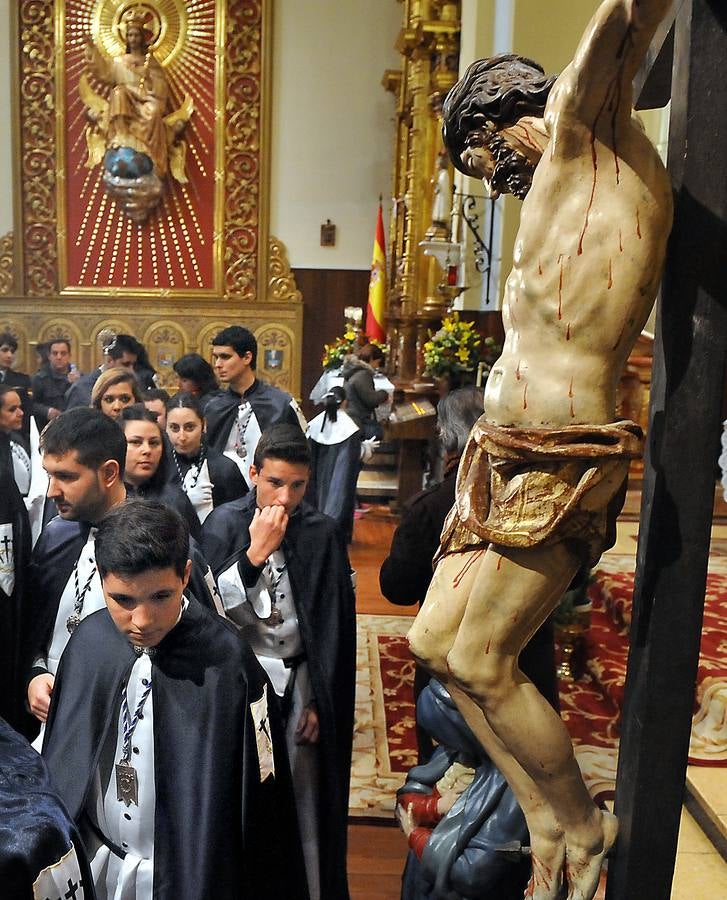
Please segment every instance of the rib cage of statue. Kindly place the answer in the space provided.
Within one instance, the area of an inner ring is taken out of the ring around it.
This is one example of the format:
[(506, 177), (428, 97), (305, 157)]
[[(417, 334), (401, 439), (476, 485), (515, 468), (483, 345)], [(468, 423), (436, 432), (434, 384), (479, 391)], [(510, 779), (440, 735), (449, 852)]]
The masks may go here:
[[(505, 126), (492, 127), (481, 114), (469, 113), (480, 122), (460, 153), (450, 142), (450, 151), (462, 171), (482, 177), (500, 191), (505, 187), (486, 145), (495, 142), (495, 153), (501, 155), (503, 143), (510, 149), (509, 164), (525, 176), (539, 158), (523, 206), (511, 272), (505, 286), (502, 310), (506, 336), (502, 355), (488, 379), (486, 395), (487, 419), (500, 424), (542, 426), (609, 423), (614, 415), (617, 388), (623, 365), (651, 310), (657, 290), (671, 218), (671, 190), (661, 161), (636, 119), (618, 105), (621, 82), (618, 73), (602, 84), (601, 96), (589, 104), (590, 115), (573, 122), (573, 111), (580, 92), (570, 66), (551, 89), (542, 116), (527, 114)], [(525, 68), (520, 62), (506, 65), (504, 87), (514, 91), (511, 67)]]
[(484, 416), (473, 431), (459, 470), (456, 503), (445, 526), (433, 583), (409, 637), (414, 655), (446, 685), (463, 715), (513, 789), (529, 823), (534, 871), (526, 896), (538, 900), (557, 900), (565, 881), (568, 900), (590, 900), (596, 891), (602, 860), (616, 839), (616, 819), (596, 809), (583, 783), (563, 723), (516, 667), (519, 650), (555, 607), (579, 566), (591, 564), (611, 541), (630, 459), (640, 453), (640, 431), (633, 423), (614, 424), (618, 383), (625, 361), (652, 308), (661, 275), (672, 218), (671, 187), (667, 172), (632, 111), (632, 82), (657, 27), (671, 5), (670, 0), (604, 0), (590, 22), (572, 60), (557, 79), (548, 78), (536, 63), (510, 54), (474, 63), (449, 94), (443, 109), (445, 143), (455, 165), (465, 173), (482, 178), (488, 188), (524, 198), (503, 305), (504, 342), (502, 354), (487, 379)]

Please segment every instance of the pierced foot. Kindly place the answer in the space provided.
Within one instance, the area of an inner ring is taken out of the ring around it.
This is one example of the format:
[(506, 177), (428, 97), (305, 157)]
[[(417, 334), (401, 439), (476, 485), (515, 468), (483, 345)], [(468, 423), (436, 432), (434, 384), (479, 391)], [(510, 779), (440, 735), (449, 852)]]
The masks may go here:
[(618, 820), (614, 815), (606, 811), (601, 811), (603, 837), (599, 848), (595, 849), (590, 853), (568, 848), (566, 854), (566, 876), (568, 887), (567, 900), (592, 900), (598, 887), (602, 863), (616, 841), (618, 830)]
[(565, 858), (565, 843), (561, 837), (553, 840), (533, 842), (533, 847), (531, 853), (532, 874), (524, 895), (524, 900), (560, 900), (564, 899), (563, 870)]

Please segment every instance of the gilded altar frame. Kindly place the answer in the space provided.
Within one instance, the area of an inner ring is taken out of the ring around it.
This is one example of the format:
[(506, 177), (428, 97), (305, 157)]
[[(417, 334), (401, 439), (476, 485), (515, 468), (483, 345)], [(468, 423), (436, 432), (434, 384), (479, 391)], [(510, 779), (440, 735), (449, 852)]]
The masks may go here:
[[(134, 334), (145, 344), (165, 386), (174, 386), (172, 362), (193, 349), (208, 357), (211, 337), (226, 324), (241, 323), (253, 330), (261, 346), (259, 370), (262, 377), (297, 395), (300, 388), (302, 329), (302, 300), (289, 266), (285, 249), (268, 231), (272, 0), (150, 0), (144, 5), (187, 12), (197, 4), (214, 28), (214, 222), (211, 227), (212, 277), (205, 285), (157, 283), (145, 286), (108, 283), (74, 283), (69, 276), (69, 235), (66, 179), (70, 177), (64, 136), (72, 124), (66, 117), (67, 42), (80, 24), (67, 21), (67, 10), (87, 9), (87, 19), (104, 6), (113, 11), (132, 4), (129, 0), (22, 0), (13, 7), (12, 33), (15, 40), (13, 133), (15, 168), (15, 232), (0, 241), (0, 327), (8, 327), (20, 337), (19, 368), (34, 371), (33, 348), (39, 342), (58, 336), (71, 337), (75, 362), (85, 371), (100, 361), (99, 331), (109, 328)], [(105, 249), (112, 253), (112, 239), (123, 231), (119, 224), (107, 227)], [(163, 251), (168, 260), (175, 250), (170, 243)]]

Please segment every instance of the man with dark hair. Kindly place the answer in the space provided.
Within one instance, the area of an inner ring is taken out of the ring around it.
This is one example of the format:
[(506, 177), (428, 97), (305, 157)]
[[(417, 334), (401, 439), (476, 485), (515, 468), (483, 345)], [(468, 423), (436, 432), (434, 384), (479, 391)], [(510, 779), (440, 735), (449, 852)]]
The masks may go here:
[(15, 335), (9, 331), (1, 331), (0, 336), (0, 384), (4, 384), (16, 389), (20, 397), (24, 413), (21, 431), (28, 437), (30, 429), (30, 419), (33, 411), (31, 379), (27, 374), (14, 370), (13, 367), (18, 346), (18, 341)]
[(71, 344), (69, 338), (54, 338), (48, 342), (48, 365), (40, 369), (32, 378), (33, 410), (39, 432), (51, 420), (57, 417), (66, 407), (65, 394), (79, 377), (71, 363)]
[(157, 421), (161, 429), (166, 429), (166, 417), (167, 413), (166, 406), (170, 398), (169, 394), (166, 390), (159, 388), (150, 388), (142, 392), (142, 399), (146, 408), (157, 415)]
[(214, 364), (218, 378), (228, 384), (228, 390), (210, 399), (205, 408), (209, 445), (234, 460), (251, 488), (250, 464), (262, 431), (276, 423), (288, 423), (304, 429), (305, 423), (295, 401), (285, 392), (256, 378), (257, 342), (252, 332), (240, 326), (230, 326), (217, 334), (212, 341)]
[(352, 739), (355, 666), (355, 603), (343, 535), (332, 520), (302, 501), (310, 475), (310, 450), (298, 426), (278, 424), (264, 431), (257, 445), (250, 475), (254, 489), (249, 495), (214, 509), (204, 523), (202, 543), (214, 574), (227, 616), (239, 626), (265, 669), (282, 703), (311, 900), (346, 900), (348, 893), (346, 874), (346, 831)]
[[(43, 465), (49, 476), (48, 496), (55, 504), (58, 514), (43, 530), (34, 548), (28, 573), (21, 659), (24, 675), (28, 676), (27, 693), (30, 710), (39, 721), (45, 722), (58, 664), (69, 638), (81, 620), (105, 605), (94, 555), (94, 544), (98, 524), (107, 512), (122, 502), (126, 496), (123, 479), (127, 445), (124, 433), (114, 421), (96, 409), (80, 408), (65, 413), (52, 421), (40, 437)], [(192, 544), (191, 554), (195, 562), (194, 589), (201, 602), (212, 603), (204, 579), (207, 568), (198, 549)]]
[[(670, 0), (603, 0), (589, 22), (571, 61), (552, 86), (543, 113), (516, 107), (496, 123), (486, 106), (478, 113), (482, 88), (455, 88), (444, 105), (445, 134), (458, 169), (526, 199), (503, 297), (504, 349), (487, 378), (484, 414), (473, 429), (460, 466), (455, 505), (443, 529), (438, 563), (425, 602), (409, 635), (413, 655), (445, 684), (467, 723), (510, 784), (526, 817), (531, 841), (532, 879), (527, 895), (535, 900), (591, 900), (597, 889), (602, 861), (617, 838), (617, 819), (595, 806), (580, 773), (564, 723), (518, 667), (518, 655), (530, 636), (554, 610), (580, 566), (593, 565), (615, 539), (616, 519), (624, 499), (629, 461), (641, 454), (642, 432), (636, 423), (615, 420), (619, 375), (652, 308), (660, 280), (672, 218), (672, 186), (661, 160), (632, 111), (633, 81), (659, 25), (672, 5)], [(505, 95), (513, 83), (506, 69), (501, 73)], [(458, 110), (472, 108), (460, 122)]]
[(265, 897), (308, 899), (281, 723), (264, 674), (249, 647), (231, 624), (203, 606), (188, 588), (191, 569), (187, 527), (175, 512), (153, 501), (134, 501), (115, 507), (99, 524), (94, 547), (106, 606), (81, 622), (61, 660), (42, 749), (54, 784), (85, 838), (98, 897), (182, 900), (218, 897), (243, 900)]
[(133, 336), (121, 333), (114, 336), (110, 342), (104, 345), (104, 363), (87, 374), (80, 377), (67, 391), (65, 397), (65, 409), (90, 406), (93, 387), (101, 373), (107, 369), (118, 368), (124, 368), (134, 372), (139, 353), (139, 344)]

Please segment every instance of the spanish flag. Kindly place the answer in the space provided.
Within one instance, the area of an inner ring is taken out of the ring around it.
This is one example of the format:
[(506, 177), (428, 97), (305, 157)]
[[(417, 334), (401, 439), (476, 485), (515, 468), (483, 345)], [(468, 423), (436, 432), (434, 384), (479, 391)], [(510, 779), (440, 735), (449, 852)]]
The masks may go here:
[(369, 339), (383, 342), (385, 339), (384, 320), (386, 289), (385, 269), (386, 263), (382, 205), (380, 201), (378, 210), (367, 304), (365, 326), (365, 332)]

